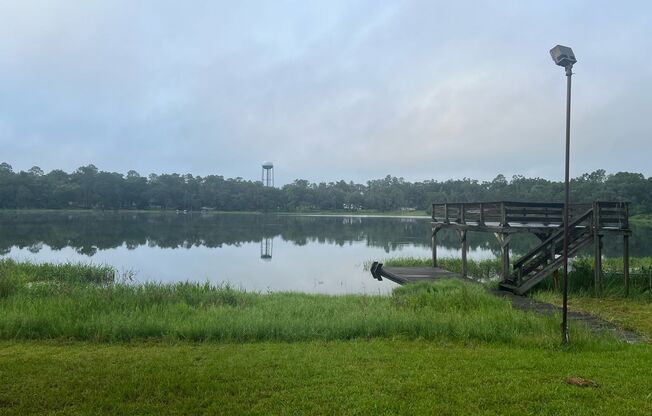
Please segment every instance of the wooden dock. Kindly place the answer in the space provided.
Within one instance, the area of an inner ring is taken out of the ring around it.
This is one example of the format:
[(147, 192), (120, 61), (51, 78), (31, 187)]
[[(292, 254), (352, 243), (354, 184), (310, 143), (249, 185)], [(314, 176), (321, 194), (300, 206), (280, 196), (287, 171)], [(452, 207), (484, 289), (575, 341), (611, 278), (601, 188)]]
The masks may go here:
[(409, 283), (413, 283), (421, 281), (435, 281), (444, 278), (460, 278), (459, 275), (438, 267), (383, 267), (382, 263), (374, 262), (371, 267), (371, 273), (373, 277), (380, 281), (381, 281), (383, 277), (389, 280), (402, 285)]
[[(502, 270), (500, 288), (522, 296), (551, 274), (555, 275), (563, 263), (564, 230), (563, 225), (564, 204), (558, 203), (545, 203), (500, 201), (495, 202), (461, 203), (436, 203), (432, 205), (432, 267), (386, 267), (375, 261), (371, 270), (373, 277), (379, 280), (383, 277), (400, 284), (426, 280), (435, 280), (446, 277), (456, 277), (467, 278), (467, 232), (489, 232), (494, 234), (501, 247)], [(596, 201), (590, 204), (572, 204), (569, 208), (569, 228), (568, 255), (573, 256), (586, 247), (593, 245), (595, 268), (594, 283), (596, 292), (600, 292), (602, 285), (602, 240), (605, 235), (617, 235), (623, 238), (624, 283), (627, 294), (629, 286), (629, 237), (631, 233), (629, 226), (629, 204), (625, 202), (614, 202)], [(444, 228), (458, 232), (461, 249), (462, 270), (459, 275), (439, 268), (437, 260), (437, 233)], [(509, 244), (512, 236), (517, 233), (531, 233), (539, 239), (540, 243), (528, 253), (511, 262)]]
[[(467, 277), (467, 232), (493, 232), (501, 247), (502, 275), (501, 288), (517, 294), (523, 295), (548, 276), (555, 273), (563, 263), (562, 249), (564, 244), (563, 219), (564, 205), (559, 203), (547, 203), (500, 201), (499, 202), (457, 203), (436, 203), (432, 205), (432, 265), (437, 268), (437, 232), (442, 229), (451, 229), (457, 231), (460, 239), (462, 263), (461, 277)], [(589, 245), (593, 244), (595, 264), (595, 272), (594, 281), (596, 292), (600, 292), (602, 285), (601, 261), (602, 253), (602, 237), (607, 234), (623, 236), (623, 251), (625, 290), (627, 292), (629, 284), (629, 237), (631, 233), (629, 226), (629, 204), (625, 202), (614, 202), (596, 201), (590, 204), (571, 204), (569, 208), (569, 255), (573, 256)], [(542, 243), (511, 264), (510, 259), (509, 242), (514, 234), (524, 232), (534, 234)]]

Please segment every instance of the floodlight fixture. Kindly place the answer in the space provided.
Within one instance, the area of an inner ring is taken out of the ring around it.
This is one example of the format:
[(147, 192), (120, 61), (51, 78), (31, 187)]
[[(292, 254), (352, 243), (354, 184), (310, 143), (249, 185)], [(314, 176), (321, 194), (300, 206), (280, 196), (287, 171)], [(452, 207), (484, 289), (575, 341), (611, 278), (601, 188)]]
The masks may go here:
[(566, 68), (571, 67), (577, 62), (577, 60), (571, 48), (561, 45), (557, 45), (550, 50), (551, 56), (556, 65), (561, 66)]

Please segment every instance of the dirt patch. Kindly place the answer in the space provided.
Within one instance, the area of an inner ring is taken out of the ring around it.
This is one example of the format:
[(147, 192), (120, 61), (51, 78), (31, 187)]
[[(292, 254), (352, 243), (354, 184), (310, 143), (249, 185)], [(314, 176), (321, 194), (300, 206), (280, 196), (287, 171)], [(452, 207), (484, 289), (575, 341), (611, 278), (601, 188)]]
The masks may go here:
[(580, 387), (589, 387), (596, 388), (600, 386), (596, 383), (588, 379), (582, 377), (576, 376), (574, 377), (568, 377), (564, 379), (564, 382), (568, 384), (573, 385)]

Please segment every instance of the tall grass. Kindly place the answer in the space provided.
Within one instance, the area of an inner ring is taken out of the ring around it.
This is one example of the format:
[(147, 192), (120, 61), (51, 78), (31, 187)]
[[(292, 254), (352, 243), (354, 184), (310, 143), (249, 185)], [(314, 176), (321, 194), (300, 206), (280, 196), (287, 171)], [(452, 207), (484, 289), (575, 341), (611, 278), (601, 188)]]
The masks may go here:
[[(223, 286), (193, 283), (128, 285), (119, 283), (109, 284), (88, 283), (54, 273), (52, 280), (30, 285), (36, 278), (28, 275), (16, 284), (13, 291), (0, 299), (0, 339), (67, 339), (101, 341), (122, 341), (152, 338), (156, 339), (230, 342), (332, 340), (363, 338), (393, 338), (438, 340), (462, 342), (491, 342), (527, 345), (557, 345), (558, 323), (554, 317), (542, 317), (512, 309), (510, 303), (492, 296), (480, 286), (453, 280), (399, 287), (387, 296), (348, 295), (344, 296), (313, 295), (298, 293), (250, 293)], [(578, 346), (593, 343), (585, 329), (577, 328)]]
[(42, 283), (80, 283), (109, 284), (115, 282), (116, 272), (113, 267), (106, 265), (102, 265), (78, 263), (46, 263), (18, 262), (12, 259), (0, 259), (0, 299), (8, 296), (15, 292), (21, 287), (25, 285), (32, 285)]
[[(591, 296), (595, 295), (594, 272), (594, 258), (589, 256), (572, 259), (570, 263), (569, 280), (569, 291), (575, 294)], [(632, 257), (629, 264), (630, 280), (630, 296), (652, 300), (652, 257)], [(602, 268), (603, 296), (624, 296), (624, 264), (622, 258), (607, 258), (602, 260)], [(553, 287), (551, 279), (547, 279), (538, 284), (536, 289), (552, 291)]]
[(115, 279), (116, 273), (115, 269), (108, 265), (80, 263), (48, 263), (18, 262), (12, 259), (0, 259), (0, 280), (5, 279), (10, 279), (16, 282), (48, 282), (71, 283), (89, 283), (104, 284), (113, 283)]

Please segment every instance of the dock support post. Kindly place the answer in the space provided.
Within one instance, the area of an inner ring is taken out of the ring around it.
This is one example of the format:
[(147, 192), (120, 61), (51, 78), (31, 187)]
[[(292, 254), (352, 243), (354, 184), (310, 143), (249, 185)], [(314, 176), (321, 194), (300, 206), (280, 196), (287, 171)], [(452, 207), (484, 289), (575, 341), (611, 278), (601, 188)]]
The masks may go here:
[(507, 233), (494, 233), (501, 247), (502, 271), (502, 277), (503, 281), (509, 280), (510, 276), (509, 246), (509, 242), (511, 238), (511, 234)]
[(594, 280), (595, 292), (596, 296), (600, 296), (602, 292), (602, 263), (601, 259), (602, 251), (602, 236), (596, 232), (594, 235)]
[[(559, 290), (559, 270), (557, 269), (553, 271), (552, 276), (553, 286), (553, 290), (555, 291)], [(555, 247), (554, 243), (550, 245), (550, 256), (551, 263), (554, 262), (556, 256)]]
[(509, 249), (509, 235), (503, 235), (504, 242), (505, 241), (501, 248), (502, 266), (504, 280), (508, 279), (510, 274), (510, 270)]
[(467, 264), (467, 252), (468, 248), (467, 235), (467, 230), (459, 230), (460, 236), (461, 247), (462, 267), (462, 277), (466, 279), (468, 271)]
[(625, 297), (628, 297), (629, 293), (629, 235), (625, 234), (623, 237), (623, 251), (624, 273)]
[(438, 267), (437, 258), (437, 232), (439, 231), (439, 227), (433, 225), (432, 230), (432, 263), (433, 267)]
[(594, 248), (594, 288), (596, 296), (600, 296), (602, 289), (602, 266), (601, 257), (602, 239), (599, 231), (601, 226), (601, 221), (600, 214), (601, 208), (598, 201), (594, 201), (592, 207), (593, 216), (592, 219), (593, 232)]

